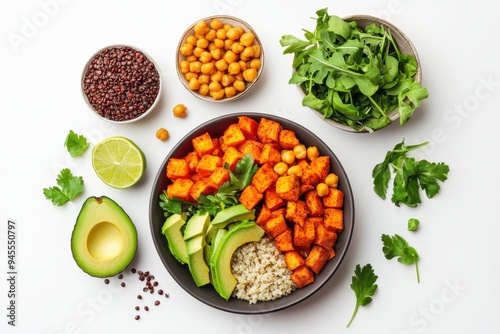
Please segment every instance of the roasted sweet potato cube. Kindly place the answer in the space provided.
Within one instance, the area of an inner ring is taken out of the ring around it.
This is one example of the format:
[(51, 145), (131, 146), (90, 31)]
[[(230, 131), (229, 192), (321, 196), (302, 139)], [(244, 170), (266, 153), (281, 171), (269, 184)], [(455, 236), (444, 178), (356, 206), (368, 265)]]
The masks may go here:
[(338, 233), (342, 231), (343, 231), (344, 227), (343, 220), (343, 210), (334, 208), (325, 208), (324, 213), (324, 223), (326, 228), (334, 232)]
[(288, 230), (288, 226), (285, 219), (283, 215), (276, 215), (267, 220), (263, 228), (266, 232), (269, 237), (273, 239), (280, 234)]
[(257, 138), (257, 134), (258, 122), (251, 118), (246, 116), (239, 116), (238, 119), (238, 125), (243, 133), (246, 139), (249, 139), (254, 140)]
[(221, 137), (221, 143), (223, 147), (227, 149), (229, 147), (236, 147), (238, 146), (246, 140), (245, 136), (238, 124), (235, 123), (228, 126), (228, 128), (226, 129)]
[(222, 158), (222, 164), (224, 167), (227, 163), (229, 170), (234, 171), (238, 162), (243, 156), (243, 154), (235, 148), (234, 147), (230, 147), (226, 149)]
[(340, 189), (336, 188), (331, 188), (330, 186), (328, 194), (326, 196), (322, 197), (324, 207), (327, 208), (343, 208), (344, 194)]
[(257, 141), (251, 140), (246, 140), (238, 146), (238, 150), (244, 155), (246, 154), (250, 154), (254, 160), (256, 164), (260, 164), (260, 160), (261, 151), (263, 144)]
[(272, 211), (277, 209), (285, 205), (287, 202), (277, 195), (275, 188), (275, 187), (270, 186), (272, 187), (267, 188), (264, 193), (264, 201), (266, 206)]
[(257, 130), (257, 137), (260, 142), (265, 143), (274, 143), (279, 144), (279, 135), (282, 129), (281, 123), (262, 117), (260, 121)]
[(299, 141), (294, 131), (292, 130), (286, 129), (282, 129), (279, 136), (279, 144), (280, 148), (285, 149), (293, 149), (295, 146), (299, 145)]
[(196, 167), (199, 162), (200, 158), (196, 152), (197, 151), (191, 151), (184, 157), (184, 161), (185, 159), (187, 163), (190, 171), (191, 172), (195, 172)]
[(330, 170), (330, 157), (328, 156), (319, 156), (311, 162), (310, 166), (315, 170), (321, 180), (324, 180), (328, 174)]
[(169, 179), (173, 180), (181, 178), (182, 179), (190, 178), (190, 171), (188, 163), (185, 159), (181, 158), (170, 158), (167, 164), (166, 171), (166, 175)]
[(168, 198), (176, 198), (187, 201), (191, 201), (192, 199), (190, 195), (190, 190), (192, 186), (195, 183), (190, 179), (177, 179), (173, 181), (173, 183), (167, 186), (167, 192)]
[(208, 177), (214, 172), (216, 168), (221, 166), (222, 164), (222, 158), (221, 158), (217, 156), (207, 154), (202, 156), (201, 156), (200, 160), (196, 168), (196, 172), (203, 178), (204, 177)]
[(260, 193), (264, 193), (268, 188), (274, 185), (279, 176), (274, 170), (273, 167), (268, 164), (263, 164), (257, 171), (254, 175), (252, 179), (251, 184), (257, 188)]
[(276, 236), (274, 240), (275, 240), (276, 249), (281, 252), (291, 251), (294, 250), (292, 235), (292, 230), (288, 229), (277, 236)]
[(306, 192), (304, 196), (305, 200), (309, 213), (310, 216), (322, 216), (323, 214), (324, 208), (322, 199), (315, 190), (313, 190)]
[(216, 189), (218, 189), (221, 185), (230, 180), (230, 178), (229, 171), (223, 167), (216, 167), (216, 168), (212, 174), (208, 177), (208, 184)]
[(314, 273), (319, 274), (328, 260), (329, 258), (329, 254), (327, 250), (321, 246), (318, 245), (314, 245), (306, 258), (305, 263)]
[(338, 234), (327, 228), (326, 227), (322, 218), (321, 217), (319, 221), (315, 221), (315, 237), (313, 241), (313, 243), (321, 246), (325, 248), (325, 249), (332, 248), (337, 240)]
[(307, 192), (315, 189), (316, 187), (312, 185), (310, 185), (302, 184), (301, 182), (300, 187), (300, 192), (299, 190), (300, 195), (298, 196), (301, 196), (305, 194)]
[(326, 249), (328, 253), (329, 257), (328, 256), (328, 260), (330, 260), (336, 256), (335, 249), (333, 248), (330, 248)]
[(283, 215), (285, 218), (286, 211), (286, 207), (282, 207), (278, 209), (272, 211), (272, 216)]
[(256, 207), (258, 203), (262, 200), (263, 196), (263, 194), (258, 191), (256, 187), (251, 184), (247, 186), (246, 186), (242, 192), (239, 198), (239, 202), (243, 204), (248, 210), (251, 210)]
[(277, 178), (276, 183), (276, 192), (279, 196), (285, 200), (290, 201), (295, 201), (299, 199), (300, 193), (300, 181), (298, 177), (294, 175), (284, 175)]
[(223, 156), (224, 152), (222, 149), (220, 142), (218, 138), (213, 138), (212, 140), (214, 145), (214, 149), (211, 154), (212, 155), (216, 156), (221, 157)]
[(295, 247), (301, 249), (305, 250), (310, 248), (313, 241), (315, 237), (315, 228), (314, 217), (310, 217), (305, 220), (303, 226), (298, 225), (300, 224), (295, 224), (293, 228), (293, 243)]
[(269, 219), (273, 216), (272, 212), (265, 204), (261, 206), (256, 219), (256, 223), (260, 226), (262, 227), (267, 221)]
[(299, 289), (305, 286), (314, 282), (314, 273), (306, 266), (300, 266), (292, 272), (291, 277), (292, 281), (296, 284)]
[(206, 195), (214, 193), (218, 190), (217, 189), (210, 185), (207, 178), (203, 179), (200, 179), (194, 182), (195, 183), (191, 186), (189, 194), (191, 198), (197, 201), (200, 195)]
[(303, 166), (302, 170), (302, 174), (300, 178), (301, 184), (307, 185), (311, 185), (315, 187), (321, 180), (318, 174), (315, 169), (312, 166), (308, 165), (307, 166)]
[(211, 154), (215, 148), (214, 144), (211, 137), (209, 133), (207, 132), (192, 139), (193, 149), (197, 152), (200, 157), (207, 154)]
[(262, 164), (266, 163), (272, 166), (276, 165), (277, 163), (281, 161), (281, 153), (276, 144), (264, 144), (261, 151), (261, 155), (259, 160), (261, 165)]
[(287, 201), (286, 212), (285, 218), (295, 223), (301, 225), (299, 226), (304, 227), (305, 219), (307, 218), (308, 214), (308, 210), (305, 202), (301, 200), (296, 200), (298, 201)]
[(286, 251), (284, 254), (284, 259), (288, 269), (292, 271), (305, 264), (305, 260), (304, 259), (298, 251), (294, 250), (290, 251)]

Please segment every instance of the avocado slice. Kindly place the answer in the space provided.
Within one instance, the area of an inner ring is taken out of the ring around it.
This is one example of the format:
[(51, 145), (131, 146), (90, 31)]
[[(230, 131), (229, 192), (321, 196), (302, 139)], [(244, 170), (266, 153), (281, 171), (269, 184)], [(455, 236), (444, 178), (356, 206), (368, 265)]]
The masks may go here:
[(167, 218), (165, 222), (162, 227), (162, 234), (164, 234), (167, 240), (169, 249), (172, 254), (180, 263), (185, 264), (188, 262), (188, 255), (185, 242), (183, 236), (181, 229), (186, 223), (187, 216), (186, 212), (181, 214), (173, 214)]
[(243, 245), (249, 242), (259, 241), (264, 235), (264, 230), (253, 221), (245, 220), (233, 224), (217, 244), (211, 263), (210, 263), (214, 279), (212, 279), (214, 287), (219, 294), (225, 299), (229, 299), (237, 283), (236, 279), (231, 272), (231, 260), (234, 252)]
[(243, 204), (239, 204), (224, 209), (218, 212), (214, 218), (211, 222), (211, 224), (219, 228), (223, 228), (229, 224), (236, 221), (247, 220), (253, 220), (255, 217), (255, 210), (248, 210)]
[(204, 248), (206, 244), (205, 237), (204, 235), (198, 235), (191, 238), (186, 241), (186, 246), (188, 254), (188, 266), (194, 281), (198, 287), (205, 285), (210, 283), (210, 278), (209, 267), (205, 261), (204, 252)]
[(210, 217), (208, 213), (200, 213), (198, 212), (191, 217), (187, 222), (183, 237), (185, 241), (197, 235), (205, 234), (206, 229), (210, 223)]
[(211, 241), (208, 253), (208, 259), (207, 261), (209, 265), (211, 275), (211, 279), (212, 283), (214, 286), (219, 283), (214, 282), (217, 280), (215, 268), (215, 254), (220, 242), (224, 237), (228, 231), (227, 229), (216, 229), (211, 240)]
[(96, 197), (92, 195), (84, 202), (76, 220), (71, 237), (71, 249), (74, 260), (83, 271), (92, 276), (99, 277), (111, 277), (121, 272), (131, 263), (135, 256), (137, 249), (138, 240), (136, 227), (125, 211), (113, 200), (105, 196)]

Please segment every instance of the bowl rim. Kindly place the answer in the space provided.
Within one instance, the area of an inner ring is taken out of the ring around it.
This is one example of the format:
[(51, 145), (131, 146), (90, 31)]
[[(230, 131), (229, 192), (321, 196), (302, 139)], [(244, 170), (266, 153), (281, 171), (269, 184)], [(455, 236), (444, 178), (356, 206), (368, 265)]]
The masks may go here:
[[(356, 21), (359, 27), (358, 21), (362, 20), (365, 21), (372, 21), (377, 24), (382, 26), (386, 29), (390, 30), (393, 37), (397, 39), (398, 46), (400, 47), (400, 42), (404, 42), (405, 46), (409, 49), (411, 53), (415, 58), (417, 65), (417, 70), (413, 78), (420, 83), (422, 82), (422, 69), (420, 60), (417, 49), (409, 37), (399, 28), (394, 24), (386, 20), (379, 17), (367, 14), (354, 14), (350, 15), (342, 16), (342, 20), (349, 22), (352, 21)], [(387, 114), (392, 122), (382, 128), (375, 131), (370, 131), (364, 128), (358, 131), (349, 126), (335, 121), (335, 120), (328, 118), (324, 118), (324, 115), (312, 108), (308, 108), (315, 114), (328, 124), (344, 131), (352, 133), (369, 133), (376, 132), (390, 125), (400, 117), (399, 112), (397, 108)], [(300, 85), (296, 85), (297, 88), (302, 96), (306, 96)], [(397, 35), (393, 34), (395, 31)], [(399, 35), (400, 38), (396, 37)]]
[[(223, 311), (240, 314), (261, 314), (279, 311), (297, 304), (312, 296), (326, 285), (337, 271), (345, 258), (351, 242), (355, 223), (354, 197), (348, 176), (332, 149), (322, 140), (310, 130), (295, 122), (280, 116), (257, 112), (237, 112), (217, 117), (207, 121), (194, 128), (179, 141), (166, 156), (159, 168), (154, 180), (150, 196), (149, 210), (150, 230), (157, 253), (165, 267), (174, 280), (191, 296), (205, 304)], [(330, 260), (319, 275), (315, 275), (316, 279), (314, 283), (297, 290), (290, 295), (275, 300), (249, 305), (248, 301), (231, 298), (228, 302), (218, 295), (212, 286), (196, 288), (191, 280), (186, 277), (188, 269), (175, 260), (169, 252), (167, 242), (160, 232), (163, 221), (159, 222), (160, 217), (164, 217), (159, 204), (159, 196), (167, 184), (165, 172), (167, 161), (184, 145), (188, 145), (191, 149), (192, 143), (186, 144), (187, 140), (216, 127), (224, 121), (237, 120), (237, 116), (248, 116), (255, 119), (266, 118), (282, 122), (284, 128), (300, 129), (307, 140), (300, 139), (305, 143), (312, 141), (320, 147), (326, 148), (328, 154), (331, 158), (331, 171), (334, 170), (340, 177), (339, 189), (345, 191), (344, 204), (344, 229), (339, 235), (337, 240), (336, 257)], [(162, 186), (161, 182), (162, 178), (165, 182)]]
[[(233, 101), (242, 97), (256, 85), (262, 74), (264, 67), (264, 48), (260, 38), (255, 29), (251, 25), (241, 18), (229, 15), (212, 15), (197, 20), (193, 23), (182, 33), (175, 50), (176, 72), (179, 79), (182, 84), (192, 95), (201, 100), (209, 102), (222, 103)], [(251, 82), (247, 82), (245, 89), (229, 99), (225, 97), (219, 100), (215, 100), (210, 96), (204, 96), (188, 88), (188, 82), (180, 70), (180, 63), (183, 59), (184, 56), (179, 52), (180, 48), (185, 42), (189, 34), (197, 23), (201, 21), (210, 21), (216, 18), (220, 20), (225, 20), (237, 22), (243, 26), (248, 31), (252, 31), (255, 37), (255, 41), (260, 45), (260, 50), (261, 54), (259, 58), (261, 62), (261, 67), (257, 72), (257, 76), (255, 80)]]
[[(123, 124), (132, 123), (140, 120), (144, 118), (150, 114), (156, 107), (161, 99), (163, 84), (162, 74), (160, 68), (158, 64), (152, 56), (141, 48), (131, 44), (119, 44), (113, 44), (102, 47), (93, 53), (88, 59), (83, 68), (80, 80), (80, 90), (84, 100), (94, 115), (100, 119), (113, 124)], [(87, 96), (84, 91), (84, 81), (86, 73), (87, 73), (88, 67), (95, 57), (104, 51), (110, 49), (120, 48), (123, 47), (128, 47), (134, 50), (141, 52), (150, 62), (154, 64), (159, 76), (159, 88), (158, 93), (152, 105), (143, 113), (139, 116), (135, 118), (127, 120), (119, 121), (112, 120), (100, 115), (94, 108), (89, 101)]]

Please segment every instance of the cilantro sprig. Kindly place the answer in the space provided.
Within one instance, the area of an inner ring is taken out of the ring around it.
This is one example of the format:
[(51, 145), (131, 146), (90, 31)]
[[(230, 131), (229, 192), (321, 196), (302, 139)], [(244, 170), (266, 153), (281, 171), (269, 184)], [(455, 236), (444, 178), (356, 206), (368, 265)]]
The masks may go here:
[(397, 257), (398, 262), (409, 265), (414, 264), (416, 269), (417, 282), (420, 283), (420, 278), (418, 265), (419, 257), (418, 253), (415, 248), (411, 247), (408, 243), (404, 238), (397, 234), (390, 236), (384, 233), (381, 238), (383, 243), (383, 252), (385, 257), (389, 260)]
[(240, 159), (236, 165), (234, 172), (230, 170), (228, 166), (223, 166), (229, 170), (230, 180), (222, 184), (215, 194), (205, 195), (201, 195), (197, 200), (198, 203), (195, 204), (175, 198), (169, 198), (166, 189), (160, 196), (160, 207), (165, 211), (164, 214), (167, 217), (174, 213), (179, 214), (183, 212), (190, 214), (196, 211), (207, 212), (212, 216), (226, 207), (238, 204), (238, 198), (242, 190), (251, 183), (252, 178), (259, 168), (250, 154), (246, 154)]
[(51, 200), (52, 203), (57, 206), (62, 206), (67, 202), (72, 200), (78, 195), (83, 192), (84, 186), (84, 182), (82, 176), (74, 176), (69, 168), (65, 168), (60, 171), (57, 177), (56, 181), (58, 186), (54, 186), (42, 189), (46, 199)]
[(392, 151), (387, 152), (384, 160), (376, 165), (372, 171), (374, 190), (377, 195), (385, 200), (388, 189), (391, 176), (395, 174), (393, 181), (393, 192), (391, 200), (398, 208), (402, 203), (410, 207), (415, 207), (422, 203), (419, 188), (425, 191), (427, 197), (432, 198), (439, 192), (440, 188), (438, 181), (444, 182), (447, 178), (449, 170), (449, 166), (442, 162), (436, 163), (432, 163), (426, 160), (417, 160), (412, 157), (408, 157), (407, 153), (411, 151), (427, 145), (427, 142), (415, 145), (405, 145), (404, 139), (394, 147)]
[(346, 327), (349, 327), (355, 317), (360, 306), (365, 306), (372, 301), (372, 297), (375, 293), (378, 287), (376, 283), (378, 276), (375, 274), (371, 264), (366, 264), (362, 269), (359, 264), (355, 268), (354, 275), (352, 278), (352, 282), (350, 286), (354, 292), (356, 297), (356, 304), (354, 310), (350, 319)]
[(72, 157), (75, 157), (80, 155), (84, 153), (87, 148), (89, 147), (89, 143), (86, 138), (85, 136), (77, 134), (72, 130), (71, 129), (67, 136), (64, 144), (67, 150)]

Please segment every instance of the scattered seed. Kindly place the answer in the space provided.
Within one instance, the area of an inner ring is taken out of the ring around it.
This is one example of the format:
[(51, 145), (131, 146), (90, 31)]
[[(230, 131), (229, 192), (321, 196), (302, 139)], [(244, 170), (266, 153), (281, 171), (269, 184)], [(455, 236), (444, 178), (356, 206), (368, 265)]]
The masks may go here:
[(105, 284), (109, 284), (110, 283), (109, 279), (106, 278), (104, 281)]
[(148, 306), (144, 306), (144, 310), (147, 311), (149, 311), (149, 307)]
[(159, 299), (158, 301), (157, 299), (154, 304), (156, 306), (158, 306), (160, 303)]
[(138, 295), (137, 297), (138, 299), (142, 299), (142, 295)]
[(118, 276), (118, 279), (122, 279), (123, 277), (122, 273), (121, 275), (120, 273)]
[(136, 269), (134, 268), (132, 268), (131, 271), (132, 273), (136, 273)]
[(140, 318), (139, 314), (138, 316), (137, 314), (135, 317), (135, 320), (139, 320)]
[(126, 285), (125, 281), (124, 283), (123, 281), (121, 284), (122, 287), (125, 287)]
[(162, 294), (164, 293), (162, 289), (160, 289), (159, 291), (158, 289), (158, 294), (160, 295), (164, 295)]

